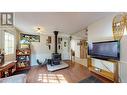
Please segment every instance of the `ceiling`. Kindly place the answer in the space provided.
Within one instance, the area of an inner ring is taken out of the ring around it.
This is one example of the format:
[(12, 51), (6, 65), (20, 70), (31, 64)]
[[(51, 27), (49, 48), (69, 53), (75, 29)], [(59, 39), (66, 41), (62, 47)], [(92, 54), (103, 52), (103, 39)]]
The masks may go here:
[(60, 33), (72, 34), (76, 32), (80, 31), (85, 28), (89, 25), (96, 21), (105, 17), (106, 16), (112, 15), (114, 13), (106, 12), (16, 12), (15, 15), (15, 25), (17, 28), (18, 29), (23, 32), (30, 33), (35, 33), (34, 27), (39, 26), (43, 27), (44, 28), (44, 32), (42, 33), (51, 33), (56, 30), (59, 31), (60, 31)]

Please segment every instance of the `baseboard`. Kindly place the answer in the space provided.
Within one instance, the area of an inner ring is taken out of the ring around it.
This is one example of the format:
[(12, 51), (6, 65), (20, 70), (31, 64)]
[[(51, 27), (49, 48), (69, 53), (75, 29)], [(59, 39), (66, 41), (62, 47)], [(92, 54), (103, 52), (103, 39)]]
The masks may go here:
[(122, 63), (127, 64), (127, 62), (123, 61), (119, 61), (119, 63)]
[(72, 61), (68, 59), (64, 60), (61, 61)]

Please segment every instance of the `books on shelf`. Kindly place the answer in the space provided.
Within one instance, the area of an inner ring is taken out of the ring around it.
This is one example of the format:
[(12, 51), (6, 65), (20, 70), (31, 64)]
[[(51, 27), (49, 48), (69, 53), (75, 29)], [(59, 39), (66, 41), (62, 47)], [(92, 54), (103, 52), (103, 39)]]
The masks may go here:
[(27, 68), (31, 66), (30, 61), (31, 63), (31, 50), (29, 49), (17, 49), (16, 52), (17, 65), (15, 66), (17, 66), (17, 70), (21, 70), (25, 68), (27, 69)]

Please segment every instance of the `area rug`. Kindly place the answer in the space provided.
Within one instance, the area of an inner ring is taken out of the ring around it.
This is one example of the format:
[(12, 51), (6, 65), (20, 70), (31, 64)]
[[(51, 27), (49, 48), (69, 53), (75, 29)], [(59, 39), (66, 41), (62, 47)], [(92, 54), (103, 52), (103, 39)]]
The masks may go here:
[(78, 82), (81, 83), (102, 83), (102, 81), (93, 76), (91, 76), (87, 78), (80, 81)]
[(0, 78), (0, 83), (26, 83), (26, 74), (17, 74), (19, 75), (15, 75), (8, 77), (4, 78)]
[(70, 66), (66, 63), (62, 61), (61, 61), (59, 65), (55, 65), (51, 66), (50, 64), (47, 64), (47, 67), (48, 71), (52, 71), (50, 72), (62, 69), (69, 67)]

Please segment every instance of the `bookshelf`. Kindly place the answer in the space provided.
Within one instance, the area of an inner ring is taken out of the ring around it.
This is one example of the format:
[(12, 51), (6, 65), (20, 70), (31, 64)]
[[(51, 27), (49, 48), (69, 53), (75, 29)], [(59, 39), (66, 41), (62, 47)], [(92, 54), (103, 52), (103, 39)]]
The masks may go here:
[(31, 67), (31, 50), (29, 49), (17, 49), (16, 52), (16, 61), (17, 59), (16, 67), (16, 71), (24, 70), (32, 68)]

